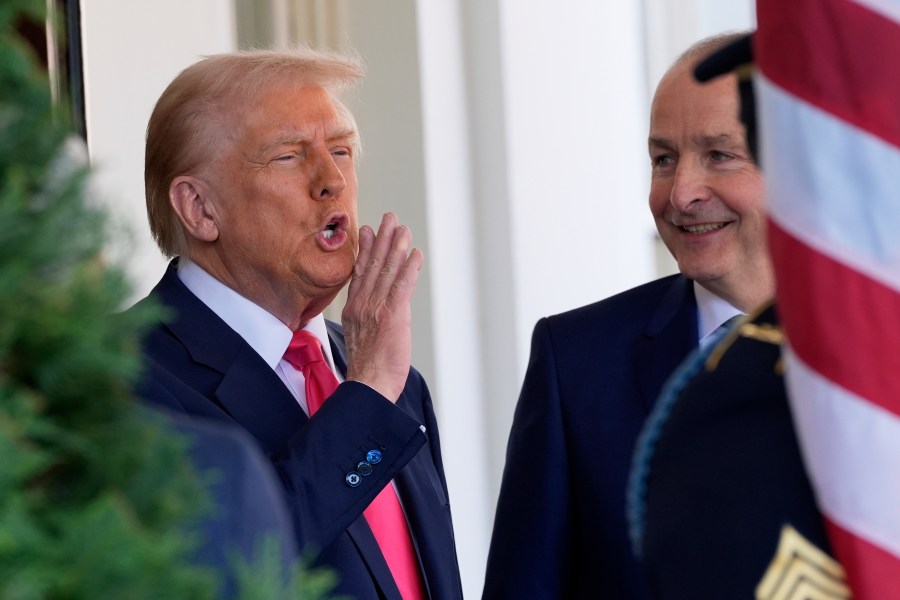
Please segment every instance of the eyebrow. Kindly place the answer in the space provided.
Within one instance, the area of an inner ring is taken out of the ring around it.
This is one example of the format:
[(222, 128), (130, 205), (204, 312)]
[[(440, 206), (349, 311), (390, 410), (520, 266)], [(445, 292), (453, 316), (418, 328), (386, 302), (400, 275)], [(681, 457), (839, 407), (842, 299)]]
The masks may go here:
[[(310, 137), (297, 134), (290, 134), (276, 139), (265, 145), (261, 150), (264, 154), (281, 146), (294, 145), (300, 145), (310, 142)], [(347, 126), (345, 127), (336, 128), (328, 133), (326, 137), (326, 142), (331, 142), (345, 140), (351, 143), (355, 142), (358, 138), (358, 134), (356, 130), (351, 127)]]
[[(741, 140), (730, 134), (723, 133), (721, 134), (704, 134), (691, 136), (691, 143), (700, 147), (706, 148), (713, 147), (725, 144), (741, 143)], [(648, 147), (655, 147), (674, 148), (675, 144), (668, 138), (656, 137), (651, 136), (648, 140)]]
[(326, 139), (328, 141), (342, 140), (353, 141), (358, 138), (358, 133), (354, 128), (347, 126), (337, 128), (330, 132)]
[(669, 148), (673, 147), (674, 144), (669, 140), (665, 138), (655, 137), (651, 136), (648, 140), (648, 146), (653, 147), (655, 146)]
[(702, 147), (711, 147), (726, 144), (735, 143), (735, 136), (728, 134), (717, 134), (715, 135), (704, 135), (692, 136), (691, 140), (693, 143)]

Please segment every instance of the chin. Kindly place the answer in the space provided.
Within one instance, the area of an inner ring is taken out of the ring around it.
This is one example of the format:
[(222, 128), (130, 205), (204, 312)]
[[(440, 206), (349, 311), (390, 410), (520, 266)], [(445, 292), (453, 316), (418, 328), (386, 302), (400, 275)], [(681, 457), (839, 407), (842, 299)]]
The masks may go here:
[(686, 265), (679, 264), (679, 269), (682, 275), (691, 280), (701, 283), (714, 280), (718, 278), (720, 274), (717, 270), (710, 269), (708, 265), (701, 266), (688, 264)]
[(337, 291), (344, 287), (350, 281), (350, 274), (344, 277), (331, 277), (320, 279), (319, 286), (322, 288)]
[(352, 275), (354, 263), (353, 257), (349, 253), (343, 256), (338, 256), (334, 255), (326, 257), (318, 262), (315, 269), (319, 277), (322, 282), (332, 282), (336, 283), (345, 281)]
[(707, 252), (693, 253), (687, 252), (682, 254), (682, 260), (676, 259), (680, 272), (687, 278), (698, 281), (705, 281), (718, 278), (727, 271), (728, 261), (717, 252)]
[(335, 273), (328, 277), (322, 279), (325, 286), (339, 289), (345, 286), (350, 280), (352, 273), (352, 266), (351, 268)]

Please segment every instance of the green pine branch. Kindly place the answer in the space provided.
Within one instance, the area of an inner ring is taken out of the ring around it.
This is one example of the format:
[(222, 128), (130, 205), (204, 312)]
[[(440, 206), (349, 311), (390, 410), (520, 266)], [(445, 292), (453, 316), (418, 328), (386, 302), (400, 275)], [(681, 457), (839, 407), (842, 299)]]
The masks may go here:
[[(219, 586), (216, 572), (192, 563), (193, 552), (199, 542), (191, 526), (212, 509), (201, 479), (186, 458), (186, 441), (173, 434), (136, 403), (129, 392), (140, 368), (136, 340), (157, 309), (116, 314), (128, 297), (129, 287), (121, 268), (104, 264), (107, 216), (84, 198), (87, 172), (64, 150), (71, 134), (63, 111), (51, 104), (46, 74), (37, 65), (28, 45), (17, 36), (15, 25), (25, 18), (43, 23), (41, 0), (4, 0), (0, 6), (0, 458), (0, 600), (54, 600), (215, 598)], [(334, 584), (330, 574), (296, 568), (285, 579), (277, 546), (273, 541), (251, 563), (235, 559), (240, 598), (322, 598)]]

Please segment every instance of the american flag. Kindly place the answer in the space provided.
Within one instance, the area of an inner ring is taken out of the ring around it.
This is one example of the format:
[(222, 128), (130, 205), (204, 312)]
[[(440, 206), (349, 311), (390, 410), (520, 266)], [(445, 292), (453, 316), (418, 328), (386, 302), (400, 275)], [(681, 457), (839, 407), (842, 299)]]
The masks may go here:
[(755, 81), (760, 123), (760, 153), (767, 180), (770, 221), (769, 240), (776, 269), (778, 308), (788, 341), (785, 357), (788, 392), (807, 468), (838, 560), (842, 563), (855, 599), (900, 600), (900, 0), (758, 0), (754, 51), (759, 71)]

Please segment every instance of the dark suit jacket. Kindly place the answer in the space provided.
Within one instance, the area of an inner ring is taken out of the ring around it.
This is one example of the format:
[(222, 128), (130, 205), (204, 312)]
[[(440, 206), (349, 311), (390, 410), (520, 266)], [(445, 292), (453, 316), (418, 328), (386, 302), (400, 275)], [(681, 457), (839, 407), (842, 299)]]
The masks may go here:
[(190, 458), (202, 477), (214, 506), (201, 516), (194, 529), (201, 537), (196, 553), (197, 562), (214, 568), (221, 579), (217, 598), (233, 598), (239, 594), (234, 568), (238, 559), (254, 565), (259, 558), (266, 538), (271, 537), (280, 542), (285, 576), (297, 555), (294, 537), (282, 535), (293, 527), (279, 482), (271, 465), (250, 436), (237, 426), (167, 411), (156, 411), (147, 406), (148, 418), (162, 420), (164, 424), (185, 436)]
[(691, 282), (680, 276), (670, 276), (633, 289), (600, 302), (538, 321), (534, 331), (530, 361), (514, 418), (488, 562), (484, 599), (573, 599), (577, 598), (638, 599), (647, 597), (647, 590), (631, 553), (626, 530), (625, 488), (636, 437), (667, 376), (697, 343), (696, 303)]
[[(426, 383), (414, 368), (396, 406), (367, 386), (356, 382), (344, 382), (310, 420), (276, 374), (238, 334), (191, 293), (178, 279), (174, 261), (150, 296), (171, 311), (170, 318), (147, 333), (143, 347), (147, 371), (138, 395), (175, 411), (238, 424), (255, 438), (280, 477), (300, 551), (318, 551), (316, 564), (333, 567), (341, 579), (336, 591), (361, 600), (400, 599), (399, 593), (362, 513), (379, 491), (393, 479), (406, 512), (432, 600), (462, 597), (446, 482), (443, 470), (436, 421)], [(345, 478), (373, 448), (382, 451), (383, 459), (357, 487), (350, 487)], [(346, 359), (342, 333), (335, 323), (327, 323), (336, 365), (346, 373)]]

